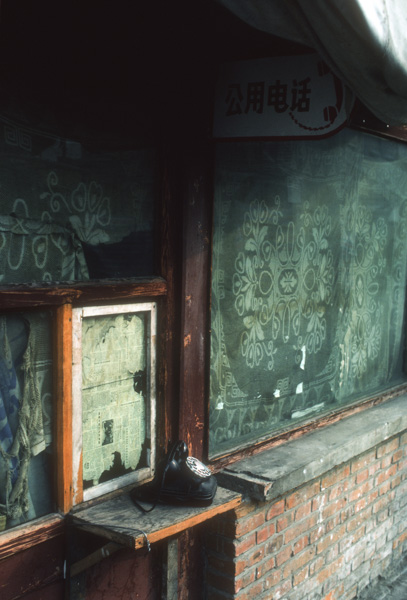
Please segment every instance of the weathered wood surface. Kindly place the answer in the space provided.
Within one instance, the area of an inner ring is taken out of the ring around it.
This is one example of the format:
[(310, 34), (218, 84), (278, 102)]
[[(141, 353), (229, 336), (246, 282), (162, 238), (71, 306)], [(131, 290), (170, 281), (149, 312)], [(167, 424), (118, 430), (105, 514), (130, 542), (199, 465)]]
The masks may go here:
[[(128, 494), (95, 505), (87, 508), (75, 510), (72, 514), (73, 524), (95, 534), (125, 546), (136, 549), (146, 545), (146, 539), (142, 532), (146, 533), (150, 544), (179, 533), (211, 518), (234, 508), (241, 503), (241, 494), (218, 487), (215, 498), (210, 506), (202, 507), (190, 507), (158, 504), (150, 513), (143, 513), (133, 502)], [(146, 509), (151, 505), (145, 504)]]
[(63, 518), (59, 515), (49, 515), (35, 521), (31, 521), (25, 524), (3, 532), (0, 537), (0, 561), (10, 556), (12, 556), (33, 546), (55, 537), (60, 536), (65, 532), (65, 523)]
[(167, 292), (167, 284), (161, 277), (153, 278), (136, 278), (129, 280), (106, 280), (83, 282), (72, 282), (60, 284), (52, 284), (45, 286), (43, 282), (39, 284), (19, 284), (7, 286), (0, 286), (0, 310), (11, 307), (16, 308), (24, 308), (36, 306), (57, 306), (68, 303), (74, 303), (79, 304), (96, 301), (108, 301), (117, 303), (123, 300), (129, 300), (139, 296), (148, 297), (154, 297), (165, 296)]
[(65, 550), (64, 537), (60, 535), (51, 539), (46, 539), (41, 543), (19, 552), (12, 556), (0, 561), (1, 576), (0, 585), (0, 600), (16, 600), (23, 597), (28, 600), (49, 600), (63, 600), (64, 595), (63, 591), (64, 585), (63, 581)]

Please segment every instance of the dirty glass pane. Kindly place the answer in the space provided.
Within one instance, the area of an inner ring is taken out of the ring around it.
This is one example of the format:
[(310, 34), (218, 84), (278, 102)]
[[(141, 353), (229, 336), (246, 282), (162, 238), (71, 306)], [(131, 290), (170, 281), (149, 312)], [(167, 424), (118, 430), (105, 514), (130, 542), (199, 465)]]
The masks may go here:
[(0, 261), (1, 283), (19, 283), (131, 277), (154, 274), (153, 233), (157, 175), (155, 151), (151, 148), (130, 147), (127, 141), (121, 145), (120, 139), (110, 143), (96, 138), (71, 140), (48, 132), (38, 123), (4, 113), (0, 106)]
[(149, 314), (145, 312), (91, 316), (86, 316), (82, 321), (82, 437), (83, 459), (83, 486), (84, 490), (138, 470), (149, 465), (149, 391), (148, 356)]
[(210, 395), (210, 454), (214, 456), (261, 438), (395, 385), (404, 380), (404, 315), (407, 245), (407, 149), (405, 145), (349, 130), (344, 130), (332, 138), (316, 141), (265, 143), (252, 142), (220, 144), (217, 149), (216, 166), (212, 285)]
[(53, 508), (51, 493), (52, 408), (52, 360), (50, 315), (43, 312), (31, 312), (9, 315), (0, 315), (0, 531), (51, 512)]

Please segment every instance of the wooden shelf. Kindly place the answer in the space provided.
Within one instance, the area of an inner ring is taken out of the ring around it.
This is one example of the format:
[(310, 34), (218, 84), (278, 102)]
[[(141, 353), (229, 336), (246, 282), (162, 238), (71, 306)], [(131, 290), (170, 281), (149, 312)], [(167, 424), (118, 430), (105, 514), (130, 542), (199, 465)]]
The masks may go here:
[[(73, 525), (95, 534), (115, 543), (135, 549), (145, 546), (147, 542), (143, 532), (147, 535), (150, 544), (178, 534), (215, 516), (233, 509), (239, 505), (242, 498), (241, 494), (218, 487), (216, 495), (211, 505), (203, 507), (190, 507), (159, 504), (149, 513), (143, 513), (133, 502), (129, 495), (125, 494), (86, 508), (74, 510), (71, 514)], [(145, 508), (150, 508), (147, 503)]]

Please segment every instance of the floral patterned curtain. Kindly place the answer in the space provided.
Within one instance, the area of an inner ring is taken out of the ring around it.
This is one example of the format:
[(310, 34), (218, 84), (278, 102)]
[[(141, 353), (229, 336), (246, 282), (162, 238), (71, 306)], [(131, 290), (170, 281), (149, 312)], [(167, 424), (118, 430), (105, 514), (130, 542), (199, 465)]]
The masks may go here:
[(407, 149), (405, 145), (349, 130), (344, 130), (332, 138), (316, 141), (267, 143), (263, 142), (226, 143), (218, 144), (216, 165), (212, 291), (210, 404), (210, 454), (216, 455), (302, 421), (398, 383), (403, 379), (404, 325), (407, 243)]

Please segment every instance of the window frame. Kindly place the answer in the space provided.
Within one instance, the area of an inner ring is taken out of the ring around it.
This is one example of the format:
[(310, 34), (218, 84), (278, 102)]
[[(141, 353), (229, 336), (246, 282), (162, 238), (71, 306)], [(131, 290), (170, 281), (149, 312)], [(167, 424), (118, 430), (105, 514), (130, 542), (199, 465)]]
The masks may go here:
[[(73, 395), (72, 399), (73, 441), (73, 494), (78, 503), (97, 498), (110, 492), (130, 485), (139, 484), (152, 479), (155, 469), (156, 449), (155, 445), (156, 403), (156, 387), (155, 383), (156, 365), (156, 334), (157, 308), (155, 302), (145, 302), (138, 302), (79, 307), (72, 309), (73, 344), (72, 351), (72, 370), (73, 374), (72, 387)], [(133, 315), (138, 313), (144, 313), (148, 315), (145, 324), (149, 331), (145, 334), (146, 354), (146, 375), (147, 379), (146, 408), (146, 440), (148, 440), (150, 449), (149, 464), (128, 474), (113, 478), (87, 489), (83, 488), (83, 403), (82, 372), (83, 323), (85, 318), (104, 316), (117, 316), (129, 314)]]
[[(310, 419), (289, 429), (281, 430), (247, 446), (233, 449), (213, 458), (208, 458), (209, 414), (210, 307), (210, 283), (213, 225), (213, 205), (214, 155), (215, 141), (212, 140), (195, 148), (195, 152), (190, 154), (185, 172), (187, 190), (184, 211), (184, 253), (190, 258), (184, 263), (183, 282), (183, 294), (186, 300), (182, 318), (182, 333), (184, 341), (182, 352), (182, 386), (181, 390), (182, 406), (180, 413), (182, 426), (197, 456), (211, 464), (215, 473), (228, 465), (242, 459), (299, 437), (311, 431), (335, 422), (393, 398), (407, 391), (407, 382), (378, 394), (360, 399), (352, 404)], [(381, 122), (363, 106), (358, 101), (347, 126), (370, 134), (407, 143), (407, 127), (393, 127)], [(189, 426), (195, 422), (198, 426), (195, 430)]]

